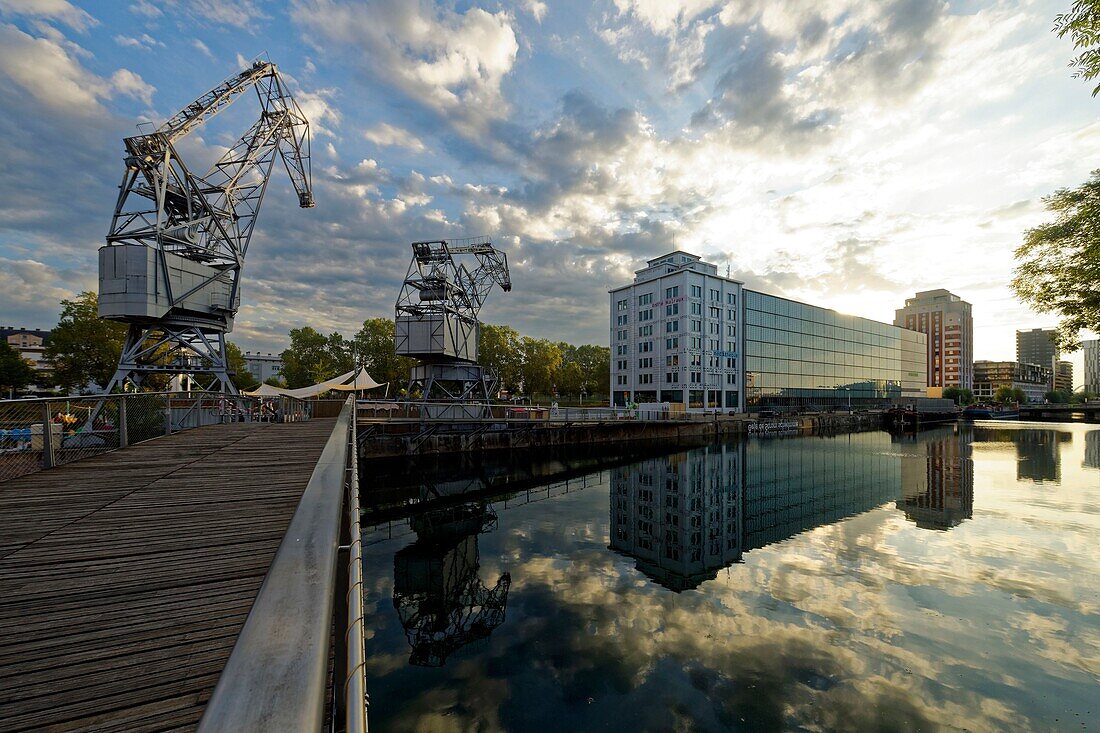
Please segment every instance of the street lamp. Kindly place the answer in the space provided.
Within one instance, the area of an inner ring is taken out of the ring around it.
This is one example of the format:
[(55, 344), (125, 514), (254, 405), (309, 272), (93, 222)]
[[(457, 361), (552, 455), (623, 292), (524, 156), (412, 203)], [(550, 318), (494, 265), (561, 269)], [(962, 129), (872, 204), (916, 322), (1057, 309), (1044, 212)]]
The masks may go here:
[(842, 385), (818, 385), (818, 388), (835, 389), (841, 389), (847, 392), (848, 412), (850, 414), (852, 413), (851, 402), (851, 387)]

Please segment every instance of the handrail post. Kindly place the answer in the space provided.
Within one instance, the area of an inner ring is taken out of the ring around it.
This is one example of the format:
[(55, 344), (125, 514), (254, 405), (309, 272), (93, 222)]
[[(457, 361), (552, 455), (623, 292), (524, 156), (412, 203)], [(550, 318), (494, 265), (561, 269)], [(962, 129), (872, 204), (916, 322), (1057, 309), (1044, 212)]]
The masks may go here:
[(118, 397), (119, 401), (118, 420), (119, 448), (125, 448), (129, 446), (128, 425), (128, 409), (127, 404), (129, 400), (123, 395)]
[(42, 411), (43, 417), (42, 431), (43, 447), (43, 467), (47, 469), (54, 467), (56, 462), (55, 447), (53, 439), (52, 423), (49, 402), (44, 402)]

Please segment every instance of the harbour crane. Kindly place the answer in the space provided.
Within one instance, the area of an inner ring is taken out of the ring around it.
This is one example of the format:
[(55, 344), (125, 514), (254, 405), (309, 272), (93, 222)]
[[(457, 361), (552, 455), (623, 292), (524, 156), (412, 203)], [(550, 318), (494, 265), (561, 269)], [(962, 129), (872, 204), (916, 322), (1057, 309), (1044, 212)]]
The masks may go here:
[(498, 377), (477, 363), (480, 335), (479, 313), (494, 284), (508, 293), (512, 287), (505, 253), (495, 248), (488, 236), (464, 239), (412, 242), (413, 256), (395, 307), (395, 345), (397, 354), (416, 358), (419, 362), (411, 371), (408, 394), (422, 394), (423, 408), (437, 417), (485, 417), (489, 400), (497, 394)]
[[(129, 324), (117, 371), (106, 389), (110, 392), (128, 382), (139, 388), (149, 374), (188, 374), (201, 390), (237, 394), (227, 363), (225, 334), (231, 331), (240, 302), (241, 272), (276, 158), (283, 162), (302, 208), (313, 208), (308, 120), (289, 92), (274, 63), (261, 58), (196, 99), (158, 127), (125, 139), (125, 169), (106, 245), (99, 249), (99, 316)], [(189, 169), (177, 149), (180, 141), (230, 105), (251, 88), (255, 90), (260, 106), (259, 118), (202, 176)]]

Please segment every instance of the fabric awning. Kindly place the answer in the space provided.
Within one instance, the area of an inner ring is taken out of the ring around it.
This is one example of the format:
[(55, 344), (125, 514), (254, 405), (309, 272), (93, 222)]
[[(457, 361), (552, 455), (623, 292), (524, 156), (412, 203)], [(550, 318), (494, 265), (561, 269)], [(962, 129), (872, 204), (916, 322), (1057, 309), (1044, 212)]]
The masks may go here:
[(249, 396), (275, 396), (280, 395), (302, 399), (315, 396), (328, 391), (341, 391), (346, 392), (368, 390), (381, 385), (368, 374), (365, 369), (360, 368), (317, 384), (297, 389), (286, 389), (264, 384), (254, 391), (243, 393)]

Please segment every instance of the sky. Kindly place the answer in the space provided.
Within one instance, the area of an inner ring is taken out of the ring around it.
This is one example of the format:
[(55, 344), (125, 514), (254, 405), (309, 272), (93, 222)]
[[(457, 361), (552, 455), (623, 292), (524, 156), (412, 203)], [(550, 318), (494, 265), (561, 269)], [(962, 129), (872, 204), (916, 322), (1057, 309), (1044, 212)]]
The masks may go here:
[[(754, 288), (886, 322), (914, 291), (946, 287), (974, 305), (976, 359), (1014, 359), (1014, 330), (1056, 324), (1016, 301), (1008, 285), (1023, 231), (1046, 220), (1041, 197), (1084, 181), (1100, 156), (1100, 127), (1089, 85), (1071, 76), (1072, 45), (1050, 31), (1063, 2), (792, 0), (640, 0), (429, 3), (416, 0), (174, 0), (123, 2), (0, 0), (0, 323), (46, 329), (56, 323), (60, 299), (97, 287), (96, 251), (104, 242), (123, 169), (122, 141), (141, 122), (159, 123), (262, 53), (276, 63), (311, 122), (314, 209), (300, 210), (285, 173), (275, 174), (245, 264), (241, 307), (231, 339), (247, 350), (281, 351), (290, 329), (305, 325), (351, 335), (365, 318), (390, 316), (415, 240), (487, 235), (508, 254), (514, 291), (490, 295), (482, 317), (539, 338), (606, 344), (609, 336), (608, 289), (627, 283), (646, 260), (676, 248), (699, 254)], [(180, 148), (191, 168), (205, 168), (256, 117), (255, 99), (245, 98), (188, 137)]]

